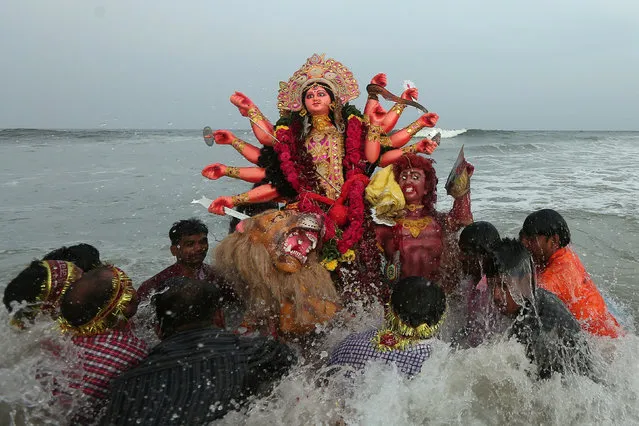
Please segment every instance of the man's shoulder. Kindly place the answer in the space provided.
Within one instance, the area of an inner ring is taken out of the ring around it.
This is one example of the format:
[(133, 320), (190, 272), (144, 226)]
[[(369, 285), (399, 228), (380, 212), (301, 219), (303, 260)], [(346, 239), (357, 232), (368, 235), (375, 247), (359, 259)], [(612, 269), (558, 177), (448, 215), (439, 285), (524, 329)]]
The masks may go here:
[(159, 285), (163, 282), (169, 278), (175, 277), (180, 275), (182, 268), (178, 263), (174, 263), (153, 276), (142, 283), (137, 290), (139, 296), (143, 298), (149, 296), (152, 291), (156, 290)]
[(186, 331), (175, 334), (163, 340), (153, 347), (146, 358), (140, 363), (119, 377), (124, 381), (137, 377), (150, 375), (179, 366), (183, 368), (188, 365), (191, 360), (202, 362), (208, 359), (226, 357), (230, 353), (237, 352), (237, 336), (229, 332), (211, 327), (207, 328)]
[(538, 288), (535, 295), (537, 302), (537, 309), (543, 324), (547, 328), (553, 328), (556, 326), (560, 326), (563, 328), (574, 331), (579, 331), (581, 328), (577, 320), (560, 298), (553, 293), (542, 288)]
[(174, 263), (153, 276), (145, 281), (142, 285), (147, 283), (170, 278), (176, 276), (180, 276), (182, 268), (178, 263)]
[(550, 258), (550, 260), (545, 270), (553, 270), (553, 269), (570, 267), (574, 268), (575, 266), (583, 268), (583, 264), (581, 260), (575, 251), (569, 246), (565, 246), (557, 250)]
[(95, 347), (100, 346), (108, 347), (131, 348), (141, 348), (146, 351), (147, 346), (145, 342), (137, 337), (134, 333), (129, 330), (109, 330), (104, 332), (90, 336), (76, 337), (73, 339), (75, 344), (79, 346)]
[(237, 348), (241, 351), (249, 352), (260, 351), (267, 351), (276, 349), (281, 348), (289, 348), (286, 344), (271, 337), (263, 336), (237, 336)]
[(379, 330), (374, 329), (370, 329), (362, 332), (353, 333), (349, 335), (339, 343), (335, 349), (335, 352), (342, 351), (349, 351), (355, 349), (369, 348), (373, 348), (372, 340), (378, 331)]

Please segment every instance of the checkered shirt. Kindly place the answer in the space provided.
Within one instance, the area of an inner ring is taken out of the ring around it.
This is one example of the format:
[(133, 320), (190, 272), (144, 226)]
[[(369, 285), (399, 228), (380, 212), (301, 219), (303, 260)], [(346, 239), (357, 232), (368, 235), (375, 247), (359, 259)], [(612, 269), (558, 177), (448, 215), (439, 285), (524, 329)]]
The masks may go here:
[(361, 333), (353, 334), (348, 337), (335, 348), (329, 360), (329, 365), (346, 365), (358, 368), (363, 368), (369, 361), (382, 361), (388, 364), (393, 363), (407, 376), (412, 376), (418, 374), (421, 370), (422, 365), (425, 360), (430, 357), (431, 351), (431, 345), (424, 341), (419, 341), (409, 346), (403, 350), (394, 350), (382, 352), (377, 349), (372, 341), (378, 330), (371, 330)]
[(82, 375), (74, 373), (70, 384), (72, 388), (79, 389), (91, 399), (95, 400), (105, 399), (108, 395), (111, 380), (130, 368), (136, 365), (147, 356), (148, 351), (145, 343), (139, 339), (129, 330), (111, 330), (101, 334), (85, 337), (79, 336), (73, 338), (73, 342), (79, 349), (79, 359), (82, 369)]

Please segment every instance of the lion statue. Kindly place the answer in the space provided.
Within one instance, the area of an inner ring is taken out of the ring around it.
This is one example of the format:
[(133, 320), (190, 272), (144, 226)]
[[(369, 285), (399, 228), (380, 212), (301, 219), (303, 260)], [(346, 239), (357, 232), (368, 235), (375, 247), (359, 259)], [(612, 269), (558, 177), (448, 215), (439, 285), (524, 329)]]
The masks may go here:
[(323, 235), (324, 226), (320, 217), (313, 214), (301, 213), (295, 210), (271, 210), (239, 222), (235, 232), (227, 236), (214, 250), (215, 265), (230, 282), (246, 307), (243, 326), (267, 334), (306, 334), (315, 330), (315, 325), (328, 322), (341, 307), (338, 295), (329, 272), (320, 264), (317, 251)]

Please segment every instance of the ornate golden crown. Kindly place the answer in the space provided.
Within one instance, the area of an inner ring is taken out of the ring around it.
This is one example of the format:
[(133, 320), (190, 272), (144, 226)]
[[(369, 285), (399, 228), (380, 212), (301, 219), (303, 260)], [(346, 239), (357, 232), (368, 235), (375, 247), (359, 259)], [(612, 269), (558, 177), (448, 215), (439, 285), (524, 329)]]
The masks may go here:
[(278, 95), (278, 109), (286, 111), (300, 111), (303, 106), (302, 92), (313, 83), (324, 83), (330, 88), (336, 98), (343, 104), (358, 97), (360, 93), (359, 91), (358, 84), (351, 71), (339, 62), (331, 58), (325, 60), (325, 55), (313, 54), (306, 62), (287, 82), (280, 82), (280, 87)]

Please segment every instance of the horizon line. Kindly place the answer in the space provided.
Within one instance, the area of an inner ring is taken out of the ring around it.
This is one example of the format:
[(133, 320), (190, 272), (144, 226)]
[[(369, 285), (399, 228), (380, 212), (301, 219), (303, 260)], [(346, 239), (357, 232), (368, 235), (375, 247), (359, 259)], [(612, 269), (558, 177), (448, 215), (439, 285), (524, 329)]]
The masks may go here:
[[(108, 128), (100, 127), (96, 128), (70, 127), (61, 128), (53, 127), (2, 127), (0, 131), (30, 130), (43, 131), (106, 131), (197, 131), (201, 133), (202, 129), (194, 128), (176, 128), (172, 127), (164, 128), (136, 128), (132, 127), (114, 128)], [(590, 129), (586, 130), (582, 129), (518, 129), (474, 128), (440, 128), (438, 129), (452, 131), (463, 130), (467, 131), (474, 130), (486, 131), (519, 132), (543, 132), (547, 131), (566, 132), (639, 132), (639, 129), (634, 130), (626, 129)], [(251, 128), (230, 128), (224, 130), (237, 131), (251, 131)], [(427, 127), (422, 130), (428, 130)]]

